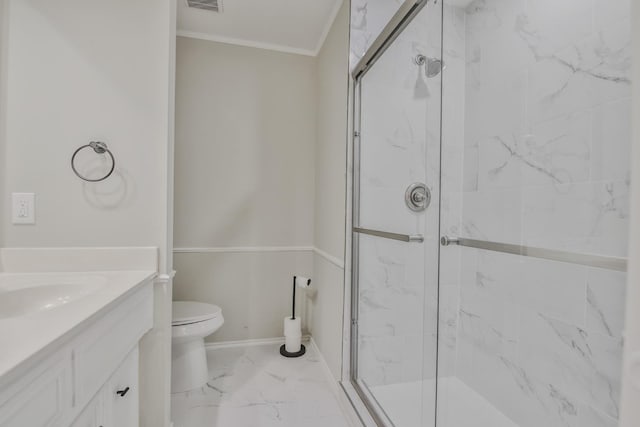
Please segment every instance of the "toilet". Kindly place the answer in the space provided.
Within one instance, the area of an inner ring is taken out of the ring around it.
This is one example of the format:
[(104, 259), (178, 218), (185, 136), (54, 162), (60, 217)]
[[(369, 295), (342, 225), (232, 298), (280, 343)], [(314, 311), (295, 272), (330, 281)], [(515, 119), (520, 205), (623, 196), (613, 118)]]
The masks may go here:
[(208, 372), (206, 354), (204, 344), (204, 338), (218, 330), (225, 323), (220, 306), (198, 302), (184, 301), (173, 301), (172, 308), (172, 378), (171, 389), (173, 394), (199, 388), (205, 385), (208, 380)]

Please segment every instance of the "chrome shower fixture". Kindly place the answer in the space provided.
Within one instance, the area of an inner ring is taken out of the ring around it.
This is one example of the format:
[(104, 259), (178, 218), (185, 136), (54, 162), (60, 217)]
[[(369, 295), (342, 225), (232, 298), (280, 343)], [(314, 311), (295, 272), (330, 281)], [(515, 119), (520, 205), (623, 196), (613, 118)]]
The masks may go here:
[(425, 74), (427, 78), (432, 78), (438, 76), (445, 67), (442, 60), (435, 58), (429, 57), (419, 54), (414, 57), (414, 63), (419, 66), (425, 65)]

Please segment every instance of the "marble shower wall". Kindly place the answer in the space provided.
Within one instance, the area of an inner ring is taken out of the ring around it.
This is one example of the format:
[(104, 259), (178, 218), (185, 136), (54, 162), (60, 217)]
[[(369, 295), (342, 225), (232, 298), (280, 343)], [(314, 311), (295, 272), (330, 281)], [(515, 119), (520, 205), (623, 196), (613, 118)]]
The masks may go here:
[[(626, 256), (628, 225), (630, 121), (630, 0), (587, 1), (583, 0), (476, 0), (464, 9), (466, 52), (466, 90), (464, 104), (464, 160), (461, 235), (472, 238), (610, 256)], [(463, 248), (461, 265), (455, 374), (522, 427), (613, 427), (617, 424), (621, 365), (625, 274), (600, 269)], [(453, 112), (445, 107), (444, 116)]]
[[(629, 0), (474, 0), (445, 0), (443, 18), (443, 57), (447, 67), (443, 75), (441, 234), (613, 256), (626, 256), (628, 220), (630, 121), (630, 43)], [(449, 246), (440, 253), (440, 308), (439, 375), (459, 377), (520, 426), (614, 427), (617, 423), (626, 274), (611, 271)], [(361, 367), (374, 386), (431, 377), (435, 309), (431, 275), (435, 253), (427, 242), (424, 251), (366, 238), (361, 250), (364, 291), (361, 295), (369, 321), (362, 337), (372, 350), (361, 351)], [(429, 134), (435, 127), (421, 125), (419, 116), (397, 114), (375, 124), (389, 144), (378, 152), (378, 159), (406, 160), (417, 172), (424, 162), (427, 182), (439, 172), (439, 164), (431, 163)], [(371, 225), (397, 228), (401, 233), (421, 229), (431, 238), (429, 224), (408, 216), (390, 199), (405, 178), (420, 178), (419, 173), (403, 177), (405, 170), (384, 168), (384, 161), (371, 169), (382, 174), (369, 182), (379, 192), (370, 205)], [(400, 4), (401, 0), (352, 0), (351, 65), (352, 69)], [(409, 97), (417, 85), (398, 56), (378, 94), (381, 105), (400, 107), (393, 94)], [(410, 360), (393, 349), (398, 345), (416, 343), (422, 336), (423, 350)], [(424, 137), (427, 143), (424, 153), (412, 143)], [(413, 321), (423, 309), (424, 321), (418, 328)]]
[(405, 0), (351, 0), (350, 48), (350, 69), (354, 68), (367, 50)]

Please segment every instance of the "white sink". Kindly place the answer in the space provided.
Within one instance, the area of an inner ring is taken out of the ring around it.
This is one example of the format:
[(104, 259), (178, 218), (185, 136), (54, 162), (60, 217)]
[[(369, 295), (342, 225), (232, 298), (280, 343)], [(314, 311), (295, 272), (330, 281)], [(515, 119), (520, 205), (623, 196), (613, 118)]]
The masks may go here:
[(106, 279), (100, 276), (71, 277), (57, 276), (43, 277), (39, 275), (11, 275), (0, 279), (0, 319), (16, 317), (28, 315), (57, 308), (96, 292), (106, 283)]

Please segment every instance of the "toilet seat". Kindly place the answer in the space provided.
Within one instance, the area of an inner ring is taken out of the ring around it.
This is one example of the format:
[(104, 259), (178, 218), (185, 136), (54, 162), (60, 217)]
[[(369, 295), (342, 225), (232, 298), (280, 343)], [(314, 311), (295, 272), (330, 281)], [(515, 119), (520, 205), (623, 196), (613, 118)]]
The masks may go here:
[(174, 301), (172, 304), (172, 326), (181, 326), (204, 322), (221, 317), (221, 308), (216, 305), (198, 302), (188, 301)]
[(171, 341), (172, 345), (171, 354), (172, 359), (171, 378), (171, 386), (172, 394), (200, 388), (204, 386), (209, 378), (207, 359), (204, 338), (216, 332), (225, 323), (221, 308), (215, 305), (198, 302), (186, 301), (173, 301), (172, 306), (172, 314)]

